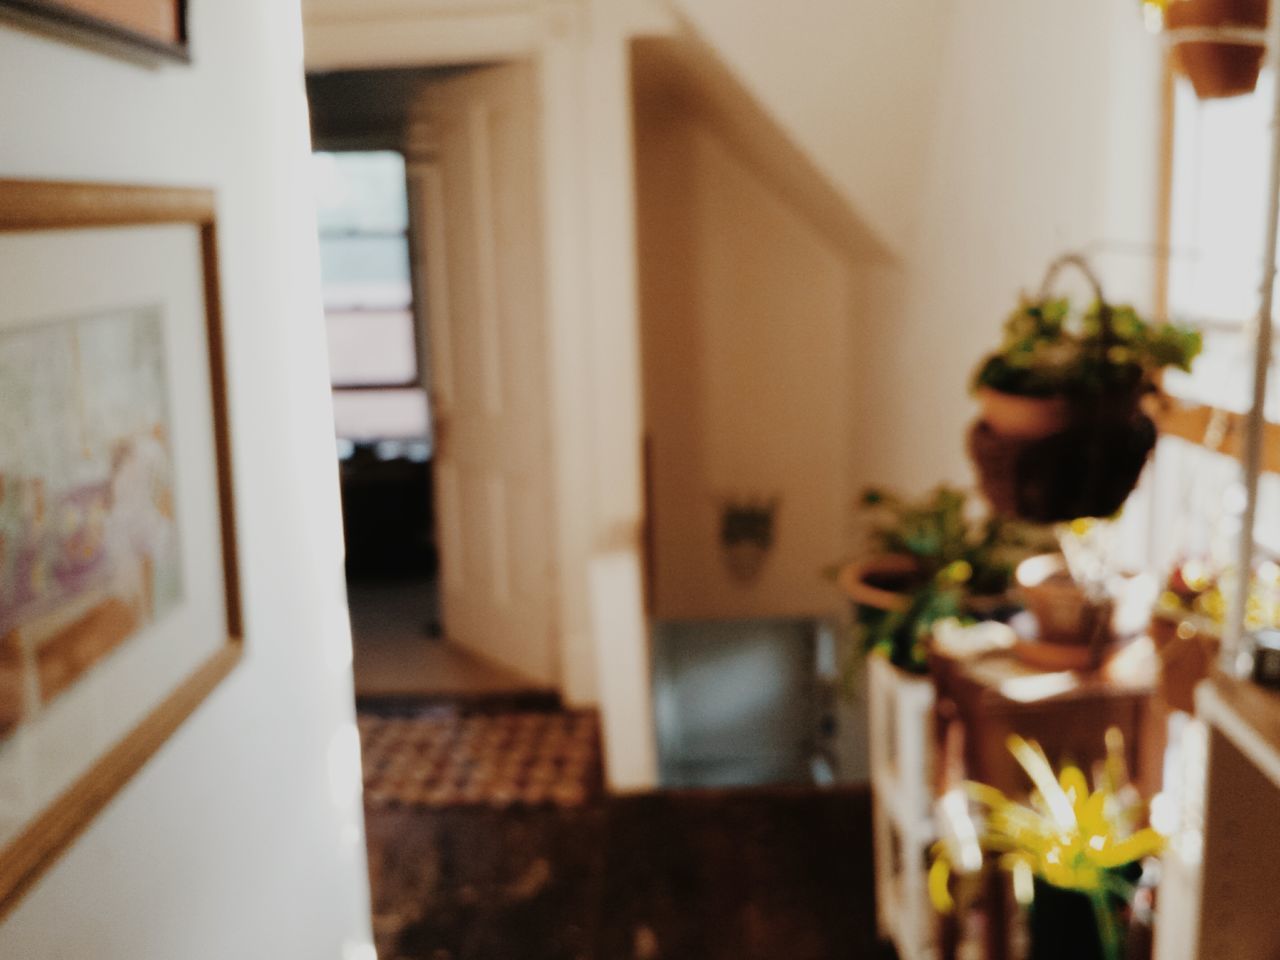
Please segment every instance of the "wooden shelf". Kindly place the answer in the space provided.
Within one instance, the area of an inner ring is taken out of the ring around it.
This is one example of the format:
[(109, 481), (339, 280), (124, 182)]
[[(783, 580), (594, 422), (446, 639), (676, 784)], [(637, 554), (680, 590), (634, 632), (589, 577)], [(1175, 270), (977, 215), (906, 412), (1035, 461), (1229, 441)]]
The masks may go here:
[(1159, 956), (1266, 958), (1280, 956), (1280, 913), (1274, 909), (1274, 893), (1280, 883), (1280, 695), (1218, 673), (1197, 690), (1197, 715), (1208, 727), (1208, 763), (1202, 820), (1202, 861), (1193, 951), (1187, 953), (1179, 946), (1157, 944)]
[[(1247, 680), (1237, 679), (1218, 673), (1197, 692), (1197, 714), (1225, 736), (1280, 790), (1280, 693), (1269, 691)], [(1277, 853), (1280, 854), (1280, 821), (1276, 826)]]

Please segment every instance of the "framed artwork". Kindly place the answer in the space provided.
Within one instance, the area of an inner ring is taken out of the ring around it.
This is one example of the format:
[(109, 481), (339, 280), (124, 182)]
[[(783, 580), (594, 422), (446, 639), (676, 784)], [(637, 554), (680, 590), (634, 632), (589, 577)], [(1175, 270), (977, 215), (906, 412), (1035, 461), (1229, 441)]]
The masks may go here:
[(213, 195), (199, 190), (0, 180), (0, 470), (0, 916), (5, 912), (230, 671), (240, 655), (242, 629), (236, 557)]
[(187, 29), (187, 0), (0, 0), (0, 14), (35, 29), (133, 58), (149, 59), (163, 57), (183, 62), (190, 62)]

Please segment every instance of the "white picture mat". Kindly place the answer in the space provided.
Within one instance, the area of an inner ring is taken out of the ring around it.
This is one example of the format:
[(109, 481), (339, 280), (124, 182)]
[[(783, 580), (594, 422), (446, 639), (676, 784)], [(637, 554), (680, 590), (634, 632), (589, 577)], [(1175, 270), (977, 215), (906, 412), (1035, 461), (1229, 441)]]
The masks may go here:
[(41, 322), (57, 322), (146, 306), (158, 306), (163, 320), (178, 534), (183, 566), (183, 597), (176, 607), (126, 641), (32, 719), (25, 720), (0, 746), (0, 848), (14, 839), (25, 825), (86, 773), (100, 756), (130, 733), (147, 715), (227, 642), (217, 457), (209, 371), (202, 247), (198, 226), (166, 225), (39, 232), (0, 236), (0, 332)]

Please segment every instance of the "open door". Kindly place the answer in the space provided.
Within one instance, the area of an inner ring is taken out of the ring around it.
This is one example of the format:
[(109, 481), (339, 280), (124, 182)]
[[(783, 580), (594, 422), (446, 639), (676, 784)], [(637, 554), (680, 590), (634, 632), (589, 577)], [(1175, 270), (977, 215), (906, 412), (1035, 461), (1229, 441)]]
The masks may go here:
[(540, 189), (540, 116), (534, 67), (524, 62), (472, 71), (430, 85), (415, 112), (409, 169), (419, 286), (427, 308), (426, 349), (434, 435), (433, 468), (436, 488), (444, 630), (450, 641), (548, 686), (559, 686), (555, 607), (554, 519), (551, 492), (550, 407)]

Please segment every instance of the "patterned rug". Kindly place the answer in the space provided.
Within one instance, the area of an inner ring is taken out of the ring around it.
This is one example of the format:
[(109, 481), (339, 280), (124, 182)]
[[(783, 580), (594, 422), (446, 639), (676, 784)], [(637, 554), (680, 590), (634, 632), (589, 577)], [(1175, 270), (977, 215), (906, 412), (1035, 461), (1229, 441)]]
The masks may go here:
[(434, 708), (412, 715), (388, 716), (361, 712), (358, 719), (363, 751), (365, 802), (370, 808), (442, 808), (462, 806), (580, 806), (600, 797), (601, 771), (598, 720), (594, 712), (550, 712), (465, 715), (449, 708)]

